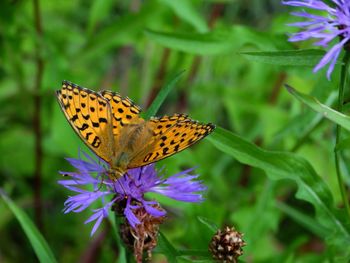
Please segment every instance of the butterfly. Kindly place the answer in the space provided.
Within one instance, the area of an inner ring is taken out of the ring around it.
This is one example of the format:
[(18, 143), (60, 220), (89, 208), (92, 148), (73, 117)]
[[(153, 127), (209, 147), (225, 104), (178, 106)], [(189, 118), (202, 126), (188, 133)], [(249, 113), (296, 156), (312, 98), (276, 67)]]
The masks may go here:
[(190, 119), (186, 114), (174, 114), (173, 116), (153, 117), (148, 120), (140, 118), (141, 108), (133, 103), (129, 98), (120, 96), (118, 93), (106, 90), (98, 92), (84, 88), (68, 81), (63, 81), (61, 89), (56, 91), (57, 98), (63, 112), (71, 126), (84, 142), (93, 152), (110, 165), (108, 173), (111, 180), (115, 181), (126, 173), (128, 169), (140, 167), (163, 159), (183, 150), (202, 139), (209, 134), (216, 128), (212, 123), (205, 124)]

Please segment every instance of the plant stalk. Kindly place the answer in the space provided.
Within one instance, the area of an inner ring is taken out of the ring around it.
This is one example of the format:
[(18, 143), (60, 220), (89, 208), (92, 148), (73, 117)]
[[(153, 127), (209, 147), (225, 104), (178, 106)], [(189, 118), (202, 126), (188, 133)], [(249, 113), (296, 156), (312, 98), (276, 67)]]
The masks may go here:
[(34, 200), (35, 218), (37, 226), (41, 230), (43, 229), (42, 206), (41, 190), (42, 180), (42, 163), (43, 157), (42, 140), (41, 117), (41, 95), (40, 93), (42, 82), (44, 67), (44, 62), (41, 56), (41, 51), (42, 25), (40, 10), (40, 5), (39, 0), (33, 0), (34, 17), (36, 36), (37, 34), (37, 42), (35, 48), (35, 56), (36, 72), (34, 86), (34, 93), (33, 97), (34, 101), (33, 126), (34, 133), (35, 139), (35, 160), (34, 183)]
[[(350, 210), (348, 198), (346, 192), (346, 186), (344, 182), (344, 180), (341, 173), (340, 162), (340, 151), (338, 151), (336, 147), (339, 143), (341, 140), (341, 131), (342, 129), (340, 125), (336, 125), (336, 142), (334, 151), (335, 155), (335, 159), (336, 171), (338, 183), (340, 190), (342, 199), (349, 218), (350, 220)], [(342, 113), (343, 109), (344, 99), (344, 95), (345, 89), (348, 83), (349, 68), (350, 60), (350, 52), (347, 51), (344, 56), (341, 71), (341, 77), (338, 96), (338, 106), (337, 110)]]

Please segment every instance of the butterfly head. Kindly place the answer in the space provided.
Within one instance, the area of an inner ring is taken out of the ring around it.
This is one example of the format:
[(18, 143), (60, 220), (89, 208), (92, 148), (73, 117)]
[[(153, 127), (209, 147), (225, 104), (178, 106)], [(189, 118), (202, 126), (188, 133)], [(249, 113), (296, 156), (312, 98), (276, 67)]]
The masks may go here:
[(107, 171), (108, 176), (112, 181), (116, 181), (124, 175), (126, 171), (122, 169), (118, 168), (113, 169), (113, 168)]
[(111, 168), (109, 169), (108, 174), (111, 180), (115, 181), (121, 177), (126, 173), (128, 164), (129, 162), (128, 154), (124, 152), (122, 152), (116, 156), (112, 158), (112, 160), (110, 164)]

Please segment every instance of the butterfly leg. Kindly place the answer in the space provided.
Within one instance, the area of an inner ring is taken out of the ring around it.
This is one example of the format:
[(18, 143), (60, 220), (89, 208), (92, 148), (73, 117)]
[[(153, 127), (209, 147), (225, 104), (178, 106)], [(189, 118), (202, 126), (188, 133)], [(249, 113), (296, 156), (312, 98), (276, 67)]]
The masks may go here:
[(102, 179), (99, 184), (99, 187), (93, 192), (97, 192), (100, 191), (104, 183), (104, 181), (105, 175), (103, 174), (101, 175)]
[[(117, 181), (119, 184), (124, 194), (124, 196), (128, 196), (127, 195), (126, 191), (123, 185), (119, 180), (120, 179), (117, 179), (113, 182)], [(118, 193), (117, 189), (115, 188), (115, 184), (113, 184), (115, 192)]]

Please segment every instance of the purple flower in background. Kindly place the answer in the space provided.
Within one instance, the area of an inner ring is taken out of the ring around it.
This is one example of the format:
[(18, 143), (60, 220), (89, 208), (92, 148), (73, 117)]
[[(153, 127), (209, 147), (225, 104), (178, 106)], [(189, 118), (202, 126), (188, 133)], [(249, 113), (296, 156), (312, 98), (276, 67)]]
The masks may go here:
[(331, 0), (334, 4), (332, 7), (328, 5), (323, 1), (319, 0), (291, 0), (289, 1), (282, 1), (283, 4), (291, 6), (302, 7), (319, 11), (323, 11), (327, 12), (323, 16), (318, 14), (312, 14), (304, 10), (299, 12), (292, 12), (291, 14), (295, 16), (308, 19), (306, 21), (289, 24), (291, 26), (301, 27), (302, 31), (291, 35), (289, 41), (294, 42), (306, 40), (311, 38), (315, 38), (319, 40), (313, 45), (327, 47), (332, 40), (339, 38), (340, 42), (336, 44), (331, 48), (314, 68), (314, 72), (316, 72), (329, 63), (329, 67), (327, 71), (327, 78), (329, 79), (336, 63), (338, 57), (343, 47), (349, 45), (350, 35), (350, 0)]
[(77, 169), (77, 172), (59, 172), (71, 178), (57, 182), (77, 194), (69, 197), (65, 202), (64, 213), (75, 212), (80, 212), (91, 206), (93, 203), (100, 202), (101, 206), (100, 208), (93, 210), (93, 214), (84, 223), (96, 221), (90, 235), (93, 235), (101, 223), (103, 219), (107, 217), (113, 205), (121, 206), (124, 215), (131, 227), (134, 227), (141, 223), (139, 219), (135, 214), (135, 211), (144, 208), (145, 212), (154, 217), (161, 217), (165, 215), (165, 211), (157, 209), (159, 206), (156, 201), (148, 201), (144, 198), (144, 194), (148, 192), (155, 192), (176, 200), (187, 202), (199, 202), (204, 199), (200, 193), (207, 188), (199, 181), (197, 181), (198, 175), (188, 175), (194, 169), (189, 169), (169, 177), (165, 179), (163, 176), (158, 176), (154, 164), (147, 165), (139, 168), (130, 169), (126, 174), (115, 182), (109, 179), (107, 175), (109, 168), (108, 164), (101, 159), (95, 160), (87, 154), (83, 153), (87, 160), (80, 159), (67, 158), (68, 162)]

